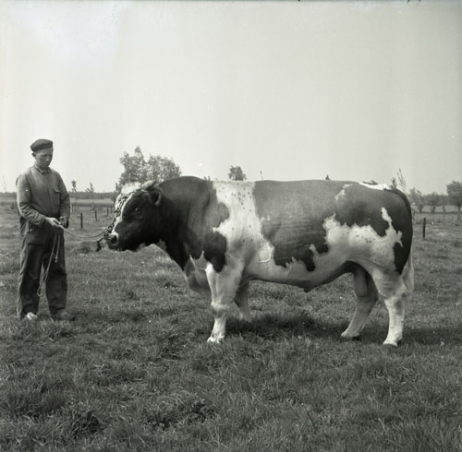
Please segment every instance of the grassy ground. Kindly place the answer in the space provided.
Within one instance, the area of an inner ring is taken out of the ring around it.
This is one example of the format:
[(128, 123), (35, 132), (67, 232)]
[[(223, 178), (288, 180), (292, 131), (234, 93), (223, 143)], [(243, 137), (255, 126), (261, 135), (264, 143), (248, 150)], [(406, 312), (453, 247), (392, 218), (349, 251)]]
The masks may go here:
[[(13, 452), (134, 451), (255, 451), (352, 451), (443, 452), (462, 451), (462, 228), (453, 224), (427, 225), (427, 241), (417, 236), (415, 243), (416, 292), (413, 304), (408, 309), (404, 345), (397, 349), (383, 347), (388, 319), (384, 305), (377, 305), (360, 341), (342, 343), (339, 338), (355, 309), (350, 276), (308, 294), (295, 288), (254, 282), (251, 293), (254, 322), (246, 325), (231, 317), (226, 341), (220, 347), (205, 344), (213, 322), (206, 301), (188, 291), (178, 268), (160, 251), (150, 247), (138, 253), (94, 252), (94, 244), (68, 235), (66, 246), (70, 288), (68, 309), (78, 316), (75, 322), (56, 323), (48, 319), (46, 300), (42, 300), (39, 323), (32, 325), (17, 321), (15, 307), (19, 238), (16, 213), (5, 210), (0, 213), (0, 353), (0, 450)], [(77, 233), (90, 235), (106, 224), (100, 221), (80, 231), (75, 217), (70, 229)]]

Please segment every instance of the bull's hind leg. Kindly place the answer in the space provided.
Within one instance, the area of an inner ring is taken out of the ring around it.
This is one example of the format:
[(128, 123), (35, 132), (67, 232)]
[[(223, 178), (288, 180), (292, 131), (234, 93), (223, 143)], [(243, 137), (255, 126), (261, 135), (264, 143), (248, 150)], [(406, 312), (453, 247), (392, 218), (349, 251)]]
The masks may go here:
[(384, 301), (389, 313), (389, 328), (387, 337), (383, 344), (388, 345), (397, 346), (402, 339), (404, 322), (405, 309), (407, 302), (409, 302), (412, 296), (414, 285), (414, 271), (411, 257), (403, 270), (403, 272), (392, 285), (388, 280), (378, 285), (380, 292), (383, 288)]
[(214, 323), (211, 334), (207, 341), (210, 343), (219, 343), (224, 339), (226, 331), (226, 321), (228, 312), (238, 292), (242, 273), (242, 268), (239, 266), (226, 265), (218, 274), (210, 264), (206, 271), (211, 291), (211, 307), (214, 314)]
[(354, 290), (357, 298), (355, 311), (352, 319), (347, 329), (341, 334), (342, 338), (349, 339), (358, 338), (365, 325), (370, 313), (378, 298), (378, 294), (377, 289), (370, 275), (362, 268), (358, 267), (354, 274)]
[(240, 314), (240, 319), (249, 322), (251, 321), (251, 317), (248, 300), (249, 287), (249, 283), (247, 283), (240, 287), (237, 292), (234, 300), (236, 304), (239, 308)]

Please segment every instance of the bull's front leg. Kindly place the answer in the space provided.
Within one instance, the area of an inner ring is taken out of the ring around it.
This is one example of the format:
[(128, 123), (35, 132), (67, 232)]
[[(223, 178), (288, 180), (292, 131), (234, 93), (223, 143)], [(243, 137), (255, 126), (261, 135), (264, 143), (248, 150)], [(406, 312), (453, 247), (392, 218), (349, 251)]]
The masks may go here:
[(226, 332), (226, 323), (228, 312), (235, 298), (239, 288), (242, 275), (242, 266), (238, 265), (231, 265), (227, 264), (220, 272), (216, 272), (211, 264), (207, 268), (206, 272), (211, 292), (211, 306), (214, 316), (214, 323), (212, 331), (208, 341), (210, 343), (219, 343), (224, 339)]

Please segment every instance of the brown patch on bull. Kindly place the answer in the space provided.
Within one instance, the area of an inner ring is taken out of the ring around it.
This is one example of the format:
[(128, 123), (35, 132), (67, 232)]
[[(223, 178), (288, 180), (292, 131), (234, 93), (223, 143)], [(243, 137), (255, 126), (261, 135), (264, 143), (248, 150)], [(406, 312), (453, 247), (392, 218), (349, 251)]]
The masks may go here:
[(194, 259), (198, 259), (202, 256), (213, 265), (215, 271), (220, 272), (226, 263), (227, 240), (223, 235), (216, 231), (216, 228), (223, 222), (229, 218), (230, 213), (226, 205), (218, 202), (216, 191), (207, 184), (208, 190), (196, 191), (196, 194), (201, 194), (200, 198), (194, 199), (195, 207), (194, 211), (189, 212), (189, 217), (188, 222), (193, 224), (193, 227), (186, 227), (185, 234), (187, 250), (187, 255)]

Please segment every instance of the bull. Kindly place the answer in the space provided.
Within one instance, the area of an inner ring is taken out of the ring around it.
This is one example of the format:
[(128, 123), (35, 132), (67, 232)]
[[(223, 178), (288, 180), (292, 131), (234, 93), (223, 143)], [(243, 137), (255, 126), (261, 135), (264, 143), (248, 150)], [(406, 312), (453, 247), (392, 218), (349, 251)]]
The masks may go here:
[(215, 321), (208, 342), (219, 343), (225, 336), (227, 314), (233, 302), (239, 307), (241, 319), (250, 320), (248, 296), (250, 281), (256, 280), (294, 285), (307, 291), (330, 282), (347, 272), (353, 274), (353, 288), (356, 295), (356, 307), (352, 318), (342, 337), (346, 339), (358, 338), (374, 305), (379, 298), (383, 299), (389, 314), (388, 332), (384, 344), (395, 346), (402, 340), (405, 308), (412, 295), (414, 283), (412, 256), (413, 227), (410, 205), (403, 192), (389, 186), (325, 180), (283, 182), (273, 181), (208, 181), (192, 177), (181, 177), (157, 184), (149, 182), (137, 189), (122, 193), (118, 198), (113, 221), (106, 229), (105, 236), (110, 249), (135, 251), (150, 244), (158, 245), (179, 265), (190, 288), (210, 299)]

